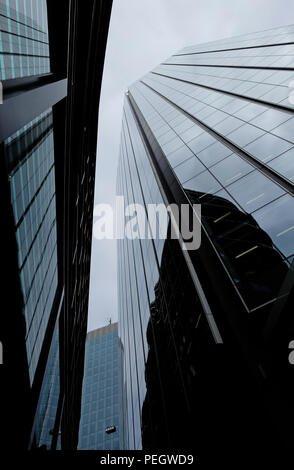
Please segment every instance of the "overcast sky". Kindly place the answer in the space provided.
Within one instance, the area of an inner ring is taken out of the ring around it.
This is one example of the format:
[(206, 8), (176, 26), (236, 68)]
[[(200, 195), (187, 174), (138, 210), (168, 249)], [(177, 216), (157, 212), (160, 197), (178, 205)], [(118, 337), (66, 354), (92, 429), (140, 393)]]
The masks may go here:
[[(174, 53), (184, 47), (249, 32), (262, 30), (293, 23), (294, 13), (294, 0), (114, 0), (107, 47), (99, 116), (97, 166), (95, 204), (103, 202), (113, 204), (115, 196), (117, 163), (118, 159), (122, 112), (123, 96), (129, 85)], [(93, 238), (88, 331), (105, 325), (111, 316), (113, 322), (117, 320), (116, 241), (99, 241)]]

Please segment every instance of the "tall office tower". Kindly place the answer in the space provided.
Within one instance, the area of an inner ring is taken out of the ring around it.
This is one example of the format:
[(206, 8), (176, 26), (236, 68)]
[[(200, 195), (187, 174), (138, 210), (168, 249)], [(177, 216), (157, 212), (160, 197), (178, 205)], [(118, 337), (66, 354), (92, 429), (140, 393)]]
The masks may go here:
[(85, 363), (83, 386), (82, 403), (78, 450), (118, 450), (124, 448), (123, 442), (122, 423), (122, 395), (121, 391), (122, 379), (122, 352), (121, 344), (118, 337), (118, 324), (114, 323), (107, 326), (88, 332), (86, 340)]
[[(149, 239), (143, 227), (139, 210), (132, 220), (133, 230), (139, 232), (136, 240), (119, 239), (119, 334), (124, 348), (125, 418), (127, 447), (132, 448), (194, 448), (196, 454), (205, 453), (206, 458), (239, 452), (242, 457), (291, 445), (289, 417), (293, 415), (293, 371), (288, 361), (288, 344), (294, 337), (293, 304), (294, 205), (293, 194), (294, 164), (294, 106), (289, 87), (294, 78), (294, 25), (185, 48), (178, 52), (130, 87), (125, 97), (117, 187), (117, 193), (125, 197), (125, 204), (140, 203), (148, 212), (148, 204), (201, 205), (201, 244), (199, 249), (185, 251), (179, 240), (155, 236), (153, 224), (149, 226)], [(182, 223), (187, 226), (188, 221), (183, 214)]]
[(89, 1), (83, 4), (77, 0), (68, 1), (24, 0), (0, 0), (0, 76), (3, 92), (3, 102), (0, 106), (1, 198), (4, 239), (1, 265), (2, 301), (6, 312), (0, 318), (0, 338), (3, 348), (3, 364), (0, 368), (1, 390), (1, 444), (2, 449), (51, 448), (75, 449), (77, 445), (87, 317), (96, 150), (98, 107), (104, 57), (111, 7), (111, 1)]

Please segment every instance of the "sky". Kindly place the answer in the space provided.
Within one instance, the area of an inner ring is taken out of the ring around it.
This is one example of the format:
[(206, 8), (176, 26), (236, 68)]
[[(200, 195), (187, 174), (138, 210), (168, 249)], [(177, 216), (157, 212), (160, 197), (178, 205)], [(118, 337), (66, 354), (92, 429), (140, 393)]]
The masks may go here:
[[(102, 86), (99, 114), (95, 199), (95, 204), (101, 203), (114, 204), (116, 191), (116, 174), (117, 168), (124, 94), (132, 83), (154, 68), (165, 59), (184, 47), (223, 38), (267, 29), (292, 23), (294, 16), (294, 0), (114, 0), (110, 24)], [(92, 246), (90, 292), (88, 322), (88, 331), (104, 326), (110, 319), (117, 322), (117, 285), (116, 240), (97, 240), (93, 237)]]

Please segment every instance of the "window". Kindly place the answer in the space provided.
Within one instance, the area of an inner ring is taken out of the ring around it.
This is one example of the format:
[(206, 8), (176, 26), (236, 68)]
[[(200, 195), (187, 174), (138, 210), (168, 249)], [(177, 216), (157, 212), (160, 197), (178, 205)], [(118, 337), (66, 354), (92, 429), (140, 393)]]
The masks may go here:
[(263, 106), (252, 103), (244, 107), (240, 110), (238, 112), (234, 113), (235, 116), (246, 121), (250, 121), (250, 120), (264, 112), (266, 108)]
[(286, 178), (291, 181), (294, 181), (294, 148), (291, 149), (280, 156), (271, 161), (268, 165), (269, 166)]
[(241, 177), (254, 170), (254, 167), (244, 161), (242, 158), (235, 154), (233, 154), (226, 158), (216, 165), (212, 166), (210, 170), (217, 179), (225, 186), (229, 185)]
[(179, 137), (175, 137), (175, 138), (166, 144), (161, 146), (165, 154), (168, 154), (173, 152), (177, 150), (182, 146), (182, 142)]
[(223, 121), (219, 124), (214, 127), (215, 130), (220, 133), (224, 135), (226, 135), (231, 132), (243, 125), (243, 121), (231, 116), (229, 116)]
[(287, 257), (294, 254), (294, 202), (293, 197), (287, 194), (263, 208), (255, 212), (253, 216), (261, 227), (272, 239), (274, 245)]
[(210, 167), (210, 166), (215, 164), (231, 154), (232, 154), (232, 151), (227, 147), (221, 143), (217, 142), (211, 145), (201, 152), (197, 154), (197, 156), (203, 163), (206, 167)]
[(191, 150), (195, 153), (197, 153), (204, 149), (216, 141), (210, 134), (204, 132), (201, 135), (189, 142), (189, 146)]
[(283, 112), (278, 111), (273, 109), (269, 109), (262, 114), (255, 118), (251, 121), (252, 124), (263, 129), (267, 131), (270, 131), (284, 122), (290, 119), (290, 114)]
[(284, 140), (270, 134), (266, 134), (261, 137), (245, 147), (245, 150), (252, 154), (252, 155), (256, 157), (263, 162), (267, 162), (272, 159), (289, 149), (292, 145)]
[(254, 171), (231, 185), (227, 188), (228, 192), (236, 199), (246, 212), (251, 213), (269, 202), (281, 196), (284, 192), (281, 188), (269, 179), (259, 172)]
[(272, 133), (288, 140), (294, 143), (294, 131), (293, 133), (294, 125), (294, 118), (291, 119), (285, 122), (278, 127), (273, 130)]
[(205, 171), (205, 168), (199, 160), (194, 156), (192, 156), (192, 157), (174, 168), (174, 170), (181, 183), (190, 179), (203, 171)]
[[(207, 171), (191, 179), (184, 184), (184, 189), (193, 190), (197, 192), (201, 192), (205, 194), (210, 193), (208, 194), (212, 194), (221, 189), (220, 185), (214, 177)], [(200, 197), (202, 196), (201, 194)]]
[(188, 142), (192, 140), (194, 138), (199, 136), (203, 131), (199, 126), (195, 125), (192, 126), (194, 127), (191, 127), (187, 130), (181, 134), (181, 138), (186, 142)]
[(263, 131), (249, 124), (244, 124), (243, 126), (233, 132), (229, 133), (227, 136), (233, 143), (238, 145), (239, 146), (244, 146), (248, 144), (259, 137), (264, 133)]
[(168, 157), (168, 159), (172, 167), (173, 167), (181, 163), (189, 158), (193, 156), (193, 154), (189, 148), (185, 145), (184, 145), (174, 152), (169, 154)]

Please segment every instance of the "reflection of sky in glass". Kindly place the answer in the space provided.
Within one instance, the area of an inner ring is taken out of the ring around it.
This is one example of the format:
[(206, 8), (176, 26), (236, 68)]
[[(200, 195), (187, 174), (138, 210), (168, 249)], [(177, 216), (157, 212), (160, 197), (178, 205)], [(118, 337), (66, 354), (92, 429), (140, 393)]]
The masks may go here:
[[(259, 235), (263, 240), (263, 248), (272, 246), (287, 257), (293, 254), (292, 228), (294, 224), (294, 212), (290, 208), (292, 198), (276, 181), (269, 178), (258, 165), (262, 163), (286, 179), (293, 181), (293, 119), (289, 111), (291, 107), (287, 100), (289, 79), (293, 79), (293, 72), (279, 69), (290, 65), (288, 57), (293, 56), (294, 48), (286, 46), (268, 49), (264, 47), (254, 49), (203, 53), (200, 46), (199, 53), (181, 52), (173, 56), (130, 87), (130, 92), (144, 116), (168, 161), (189, 196), (208, 207), (208, 195), (221, 194), (246, 214), (251, 214), (255, 218), (249, 223), (249, 216), (242, 232), (236, 223), (230, 236), (239, 239), (240, 249), (238, 253), (233, 250), (233, 245), (228, 246), (229, 234), (214, 240), (226, 263), (239, 261), (245, 266), (245, 261), (250, 258), (253, 252), (257, 259), (263, 252), (251, 237), (257, 237), (256, 227), (253, 232), (247, 228), (254, 225), (253, 220), (258, 221), (262, 230)], [(229, 224), (233, 217), (227, 207), (225, 212), (215, 215), (213, 229)], [(279, 37), (288, 36), (293, 37), (294, 31), (291, 26), (272, 31)], [(250, 65), (258, 66), (261, 62), (263, 67), (272, 63), (278, 70), (245, 69)], [(248, 37), (248, 42), (270, 39), (270, 32), (262, 37), (258, 34)], [(266, 105), (278, 103), (285, 107), (284, 111)], [(250, 237), (249, 246), (240, 248), (246, 237)], [(286, 216), (280, 216), (276, 207), (288, 211)], [(272, 254), (272, 265), (277, 264), (277, 258)], [(222, 41), (215, 44), (222, 49)], [(252, 102), (240, 96), (257, 100)], [(234, 45), (233, 39), (225, 43)], [(219, 61), (220, 67), (213, 67)], [(277, 55), (271, 56), (277, 49)], [(238, 65), (246, 66), (242, 70)]]
[(26, 343), (29, 366), (30, 378), (33, 379), (51, 311), (57, 286), (57, 251), (55, 185), (54, 158), (54, 146), (52, 120), (52, 111), (49, 110), (24, 127), (5, 142), (5, 150), (9, 171), (9, 177), (12, 203), (16, 227), (16, 235), (18, 246), (18, 259), (20, 276), (24, 299), (24, 310), (26, 325)]

